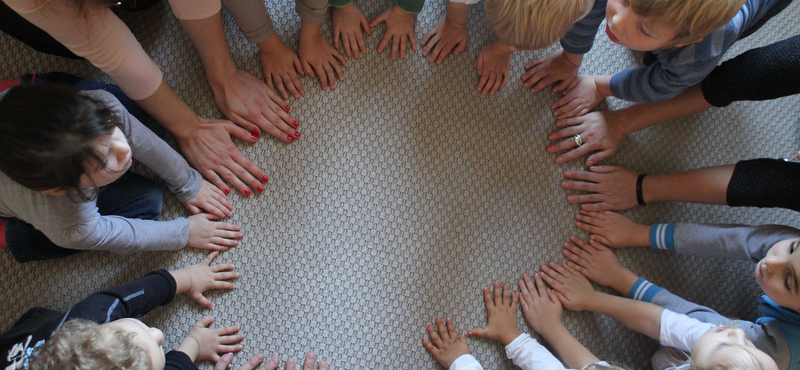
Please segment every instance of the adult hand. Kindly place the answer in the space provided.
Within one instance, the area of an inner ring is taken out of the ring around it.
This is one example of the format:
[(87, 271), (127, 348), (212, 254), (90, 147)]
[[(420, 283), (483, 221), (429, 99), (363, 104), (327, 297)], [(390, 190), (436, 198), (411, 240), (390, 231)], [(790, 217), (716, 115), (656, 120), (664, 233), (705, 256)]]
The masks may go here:
[(216, 104), (226, 117), (250, 133), (250, 139), (254, 141), (258, 139), (259, 133), (263, 131), (285, 142), (289, 142), (300, 136), (296, 129), (299, 124), (288, 112), (290, 108), (288, 104), (275, 93), (275, 91), (249, 73), (237, 69), (233, 75), (222, 79), (216, 79), (212, 84)]
[(594, 76), (579, 76), (575, 78), (567, 89), (565, 95), (551, 106), (554, 116), (558, 119), (563, 119), (586, 114), (603, 100), (604, 96), (600, 93)]
[(321, 35), (321, 25), (317, 25), (303, 22), (301, 29), (301, 37), (298, 52), (303, 69), (309, 76), (318, 78), (323, 90), (327, 90), (328, 88), (335, 89), (337, 74), (340, 81), (344, 81), (344, 74), (342, 68), (347, 66), (347, 62), (343, 56)]
[(265, 80), (271, 89), (278, 91), (283, 99), (289, 99), (289, 92), (294, 98), (298, 98), (305, 92), (299, 77), (305, 75), (298, 55), (293, 50), (284, 44), (276, 34), (274, 34), (266, 40), (258, 44), (260, 59)]
[(504, 88), (508, 81), (510, 62), (511, 50), (504, 46), (498, 40), (484, 47), (479, 53), (477, 60), (477, 67), (480, 78), (477, 88), (484, 95), (488, 94), (491, 95)]
[(560, 81), (552, 90), (557, 92), (566, 90), (572, 84), (578, 73), (583, 57), (582, 55), (572, 54), (561, 50), (544, 57), (533, 61), (525, 66), (527, 72), (521, 77), (524, 82), (523, 86), (530, 88), (533, 93), (539, 92), (545, 87), (554, 83)]
[(417, 51), (417, 46), (414, 32), (415, 18), (414, 14), (404, 11), (396, 4), (391, 7), (380, 14), (370, 22), (369, 27), (372, 28), (383, 22), (386, 22), (386, 31), (381, 41), (378, 46), (377, 50), (380, 54), (391, 41), (391, 59), (395, 60), (399, 53), (400, 58), (404, 59), (409, 42), (413, 51)]
[(438, 23), (425, 37), (421, 43), (425, 46), (422, 56), (427, 57), (430, 53), (429, 63), (441, 64), (447, 55), (452, 51), (453, 55), (457, 55), (464, 51), (468, 42), (468, 31), (465, 18), (463, 22), (453, 22), (448, 15), (444, 15)]
[[(555, 125), (561, 129), (548, 134), (548, 140), (553, 141), (565, 139), (557, 143), (549, 145), (546, 149), (550, 154), (566, 150), (570, 150), (556, 157), (555, 163), (562, 164), (574, 160), (591, 152), (596, 152), (587, 158), (585, 164), (590, 167), (615, 154), (627, 136), (624, 126), (616, 120), (616, 114), (612, 111), (592, 112), (582, 116), (558, 120)], [(582, 145), (577, 147), (573, 137), (577, 134), (581, 136)]]
[(593, 166), (587, 171), (580, 171), (570, 170), (564, 172), (564, 176), (567, 180), (561, 181), (561, 187), (565, 189), (583, 191), (590, 194), (572, 195), (567, 195), (567, 202), (575, 204), (580, 202), (582, 210), (593, 211), (618, 210), (624, 210), (636, 207), (638, 203), (636, 196), (636, 184), (638, 173), (620, 166)]
[[(250, 358), (247, 362), (238, 368), (236, 370), (253, 370), (265, 360), (264, 356), (259, 353)], [(214, 370), (229, 370), (233, 358), (233, 354), (229, 353), (219, 359), (215, 365)], [(261, 366), (258, 370), (277, 370), (281, 361), (274, 356)], [(306, 355), (302, 370), (315, 370), (316, 355), (312, 353)], [(286, 365), (286, 370), (296, 370), (296, 362), (292, 359), (288, 359)], [(324, 361), (320, 361), (317, 365), (316, 370), (328, 370), (328, 364)]]
[(339, 51), (339, 41), (341, 37), (343, 47), (346, 55), (349, 57), (354, 56), (357, 60), (361, 55), (366, 53), (366, 47), (362, 32), (371, 35), (371, 29), (366, 18), (360, 10), (352, 1), (347, 6), (334, 8), (332, 16), (333, 23), (334, 41), (334, 48)]
[(199, 123), (186, 138), (177, 138), (178, 147), (192, 165), (213, 184), (229, 195), (230, 190), (222, 179), (230, 183), (241, 192), (248, 196), (252, 194), (250, 187), (257, 188), (264, 185), (259, 181), (268, 182), (267, 174), (241, 153), (229, 136), (233, 135), (244, 141), (252, 142), (256, 140), (251, 133), (227, 120), (222, 120), (199, 118)]

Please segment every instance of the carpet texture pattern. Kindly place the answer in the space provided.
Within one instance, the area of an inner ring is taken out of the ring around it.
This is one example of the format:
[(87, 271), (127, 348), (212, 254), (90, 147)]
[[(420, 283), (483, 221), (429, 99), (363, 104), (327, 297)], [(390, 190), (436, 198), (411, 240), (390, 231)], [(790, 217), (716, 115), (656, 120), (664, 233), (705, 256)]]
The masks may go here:
[[(234, 292), (209, 293), (215, 307), (207, 311), (185, 296), (145, 317), (146, 323), (164, 329), (167, 350), (175, 348), (201, 315), (215, 316), (217, 325), (240, 325), (246, 335), (244, 351), (233, 360), (237, 366), (257, 352), (286, 359), (314, 351), (335, 369), (440, 369), (420, 343), (434, 317), (453, 317), (460, 331), (486, 325), (481, 289), (495, 281), (512, 282), (550, 260), (562, 262), (561, 245), (571, 235), (586, 236), (573, 225), (578, 207), (566, 203), (566, 192), (558, 186), (564, 170), (582, 168), (582, 160), (558, 166), (544, 149), (555, 122), (548, 108), (558, 97), (549, 90), (533, 95), (520, 84), (525, 64), (558, 48), (514, 54), (509, 85), (493, 97), (477, 93), (476, 55), (493, 37), (482, 3), (469, 11), (470, 42), (466, 52), (439, 65), (429, 65), (419, 52), (395, 62), (375, 51), (385, 26), (378, 26), (367, 40), (368, 53), (359, 60), (349, 60), (346, 77), (333, 91), (322, 91), (317, 82), (304, 76), (305, 95), (289, 101), (303, 137), (288, 146), (265, 135), (255, 144), (238, 143), (242, 151), (271, 175), (265, 192), (248, 198), (232, 193), (233, 219), (246, 234), (239, 247), (221, 255), (216, 261), (234, 263), (242, 275)], [(629, 138), (615, 157), (605, 161), (654, 175), (763, 157), (793, 158), (800, 147), (800, 96), (764, 102), (741, 102), (639, 132)], [(3, 271), (0, 329), (5, 330), (27, 309), (36, 306), (64, 310), (92, 292), (128, 281), (157, 268), (179, 268), (201, 261), (205, 253), (195, 249), (121, 256), (103, 252), (78, 254), (67, 259), (19, 265), (6, 252), (0, 253), (0, 266)], [(758, 289), (748, 264), (639, 249), (617, 253), (625, 266), (669, 290), (735, 318), (755, 319)], [(159, 66), (173, 90), (201, 115), (221, 118), (195, 49), (164, 1), (145, 12), (119, 14)], [(605, 317), (589, 313), (565, 312), (567, 329), (600, 358), (647, 370), (657, 344)], [(681, 204), (656, 204), (624, 212), (638, 222), (775, 223), (800, 227), (800, 215), (789, 211)], [(109, 80), (89, 63), (42, 55), (5, 35), (0, 35), (0, 79), (32, 72), (65, 71), (88, 79)], [(641, 64), (641, 54), (613, 45), (602, 32), (580, 71), (585, 74), (607, 74)], [(795, 3), (750, 37), (735, 44), (726, 58), (800, 33), (800, 5)], [(228, 13), (223, 14), (231, 52), (239, 67), (262, 78), (257, 48), (245, 40)], [(267, 1), (278, 35), (296, 50), (300, 23), (291, 0)], [(469, 339), (473, 353), (487, 369), (513, 369), (500, 344), (480, 339)], [(444, 1), (430, 0), (417, 19), (416, 36), (420, 41), (446, 11)], [(355, 1), (370, 19), (392, 4), (388, 0)], [(165, 219), (189, 214), (172, 195), (166, 196)], [(628, 104), (611, 98), (598, 109), (618, 109)], [(323, 28), (328, 39), (332, 35), (329, 18)], [(531, 332), (521, 315), (520, 329)], [(135, 171), (152, 176), (138, 164)]]

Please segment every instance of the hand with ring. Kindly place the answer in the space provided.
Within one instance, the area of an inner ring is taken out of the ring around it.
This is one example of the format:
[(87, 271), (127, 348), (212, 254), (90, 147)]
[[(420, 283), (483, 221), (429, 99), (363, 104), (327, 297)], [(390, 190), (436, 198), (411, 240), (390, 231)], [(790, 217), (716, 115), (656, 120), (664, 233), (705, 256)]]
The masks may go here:
[(590, 167), (615, 154), (627, 136), (624, 125), (617, 117), (615, 111), (601, 111), (589, 113), (583, 116), (559, 120), (555, 123), (559, 129), (547, 135), (550, 141), (562, 140), (557, 143), (549, 145), (546, 150), (550, 153), (554, 153), (567, 150), (567, 152), (556, 157), (555, 163), (562, 164), (574, 160), (591, 152), (595, 152), (586, 159), (586, 166)]

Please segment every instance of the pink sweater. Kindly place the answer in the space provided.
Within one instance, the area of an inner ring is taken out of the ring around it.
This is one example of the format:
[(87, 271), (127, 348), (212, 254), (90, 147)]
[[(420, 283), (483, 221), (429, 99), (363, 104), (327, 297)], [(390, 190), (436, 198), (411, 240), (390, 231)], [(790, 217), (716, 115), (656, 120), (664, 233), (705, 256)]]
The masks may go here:
[[(160, 85), (163, 78), (160, 69), (146, 53), (128, 28), (115, 14), (105, 7), (89, 8), (88, 14), (81, 14), (72, 0), (2, 0), (10, 7), (30, 22), (45, 31), (76, 54), (86, 59), (109, 75), (129, 97), (135, 100), (141, 100), (153, 95)], [(210, 17), (220, 11), (221, 5), (220, 0), (168, 0), (173, 12), (179, 19), (186, 20), (202, 19)]]

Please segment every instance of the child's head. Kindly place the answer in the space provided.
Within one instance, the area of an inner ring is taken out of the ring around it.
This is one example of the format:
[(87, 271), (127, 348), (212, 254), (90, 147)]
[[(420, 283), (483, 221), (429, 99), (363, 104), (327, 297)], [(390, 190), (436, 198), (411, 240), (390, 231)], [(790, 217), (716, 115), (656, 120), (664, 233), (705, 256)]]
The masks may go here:
[(70, 320), (44, 344), (35, 351), (31, 359), (30, 370), (91, 370), (102, 369), (159, 370), (165, 367), (165, 358), (161, 346), (163, 342), (163, 333), (158, 329), (149, 327), (137, 319), (123, 319), (102, 325), (86, 320)]
[(745, 0), (608, 0), (606, 11), (607, 33), (611, 41), (637, 51), (652, 51), (672, 47), (678, 47), (700, 41), (707, 35), (729, 22), (742, 7)]
[(121, 120), (103, 103), (61, 86), (22, 86), (11, 89), (0, 102), (0, 147), (4, 148), (4, 154), (0, 156), (0, 170), (16, 182), (31, 189), (52, 195), (64, 194), (71, 189), (77, 190), (81, 197), (86, 198), (84, 190), (109, 184), (124, 174), (132, 165), (132, 152), (126, 136), (120, 128)]
[(699, 338), (692, 349), (690, 370), (779, 370), (776, 362), (767, 354), (755, 347), (753, 343), (746, 339), (744, 331), (738, 328), (722, 327), (717, 327), (711, 329)]
[(502, 41), (518, 49), (539, 49), (549, 46), (564, 36), (574, 24), (591, 9), (592, 0), (486, 0), (486, 11), (487, 17), (497, 37)]
[(800, 239), (788, 239), (775, 243), (762, 260), (758, 262), (754, 270), (754, 274), (757, 282), (767, 296), (778, 304), (796, 311), (800, 311), (800, 253), (796, 252), (800, 244)]

